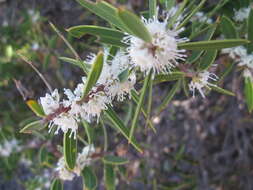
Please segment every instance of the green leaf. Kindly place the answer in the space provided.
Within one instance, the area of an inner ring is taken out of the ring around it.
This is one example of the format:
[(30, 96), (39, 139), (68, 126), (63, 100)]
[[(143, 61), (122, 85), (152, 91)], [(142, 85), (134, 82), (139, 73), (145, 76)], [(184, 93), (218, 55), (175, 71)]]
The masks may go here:
[(174, 81), (182, 78), (183, 76), (184, 78), (184, 73), (182, 72), (171, 72), (173, 73), (166, 74), (162, 74), (156, 75), (153, 82), (154, 82), (154, 84), (162, 83), (163, 82)]
[(208, 41), (192, 42), (182, 43), (178, 44), (178, 46), (180, 49), (195, 50), (209, 50), (220, 49), (233, 47), (242, 45), (250, 42), (248, 40), (240, 39), (230, 39), (228, 40), (212, 40)]
[(113, 166), (109, 164), (104, 164), (104, 170), (105, 182), (106, 190), (114, 190), (116, 189), (115, 182), (115, 172)]
[[(113, 45), (115, 45), (116, 42), (119, 47), (118, 43), (121, 46), (126, 46), (123, 42), (122, 44), (122, 40), (125, 35), (124, 33), (118, 30), (105, 27), (96, 26), (90, 25), (81, 25), (79, 26), (75, 26), (68, 29), (67, 30), (69, 33), (75, 37), (80, 38), (85, 35), (88, 34), (93, 35), (98, 37), (98, 40), (101, 40), (100, 39), (105, 43)], [(107, 39), (108, 41), (108, 42), (106, 41)]]
[(142, 153), (143, 151), (141, 149), (139, 143), (138, 145), (136, 141), (133, 137), (130, 141), (129, 138), (129, 130), (124, 124), (114, 111), (109, 105), (108, 108), (105, 112), (107, 116), (110, 120), (115, 128), (115, 129), (119, 130), (119, 131), (125, 138), (129, 140), (129, 142), (133, 145), (135, 149)]
[(89, 123), (84, 120), (82, 120), (82, 123), (84, 127), (88, 140), (88, 144), (92, 144), (94, 139), (94, 127), (91, 127)]
[(92, 172), (91, 168), (86, 166), (83, 170), (82, 173), (83, 181), (86, 189), (89, 190), (94, 190), (96, 188), (97, 184), (97, 178), (93, 171)]
[(121, 20), (125, 25), (131, 32), (130, 34), (134, 35), (138, 37), (146, 42), (150, 43), (152, 42), (152, 38), (151, 35), (148, 30), (144, 24), (140, 19), (140, 18), (136, 16), (136, 15), (124, 9), (118, 9), (118, 15)]
[(47, 165), (48, 163), (48, 153), (44, 145), (40, 148), (39, 153), (39, 161), (41, 165)]
[(185, 0), (181, 3), (180, 3), (179, 7), (176, 12), (170, 20), (169, 27), (170, 28), (174, 26), (174, 25), (177, 21), (179, 17), (182, 13), (183, 12), (185, 7), (189, 0)]
[(222, 16), (222, 17), (220, 25), (221, 30), (225, 37), (229, 39), (234, 39), (238, 38), (238, 34), (235, 27), (234, 23), (227, 17), (226, 16)]
[(100, 75), (102, 71), (103, 65), (103, 53), (101, 52), (99, 52), (96, 58), (88, 75), (87, 80), (85, 83), (85, 85), (83, 95), (82, 97), (86, 97), (88, 93), (89, 93), (92, 88), (96, 83), (99, 78)]
[(59, 57), (59, 59), (65, 62), (70, 63), (76, 66), (77, 66), (83, 70), (85, 74), (88, 74), (88, 72), (91, 66), (87, 64), (86, 64), (82, 61), (76, 60), (71, 58), (65, 57)]
[[(194, 63), (195, 61), (199, 59), (204, 52), (205, 51), (197, 50), (196, 51), (192, 51), (192, 55), (189, 57), (188, 57), (186, 61), (190, 64)], [(216, 30), (217, 26), (216, 22), (215, 24), (213, 24), (209, 26), (205, 36), (203, 39), (204, 40), (211, 40), (211, 39), (213, 36)]]
[(103, 162), (107, 164), (118, 165), (123, 165), (129, 162), (128, 161), (126, 158), (109, 155), (107, 155), (103, 157)]
[(252, 53), (253, 51), (253, 9), (251, 9), (248, 19), (248, 39), (250, 42), (247, 47), (248, 53)]
[(158, 111), (158, 113), (160, 113), (166, 108), (173, 98), (178, 90), (179, 90), (181, 81), (179, 79), (176, 83), (176, 85), (175, 83), (170, 91), (169, 91), (161, 104), (157, 109)]
[(218, 92), (226, 95), (234, 96), (236, 95), (232, 92), (224, 89), (217, 86), (209, 86), (211, 89)]
[(206, 1), (207, 0), (202, 0), (194, 10), (190, 12), (190, 13), (177, 28), (178, 29), (179, 29), (186, 25), (192, 17), (193, 15), (194, 17), (195, 13), (197, 13), (202, 7)]
[(245, 77), (244, 84), (244, 92), (246, 100), (246, 103), (248, 107), (249, 112), (251, 113), (253, 109), (253, 85), (252, 81), (249, 77)]
[[(143, 114), (143, 115), (147, 121), (149, 125), (148, 125), (155, 133), (156, 131), (156, 130), (154, 126), (153, 125), (152, 121), (148, 118), (148, 114), (146, 110), (144, 109), (144, 105), (141, 110)], [(132, 90), (131, 92), (131, 96), (135, 103), (138, 104), (139, 100), (139, 95), (137, 91), (136, 90)]]
[(63, 146), (64, 159), (67, 166), (70, 170), (74, 169), (76, 163), (77, 151), (77, 141), (73, 136), (73, 134), (71, 138), (70, 136), (71, 134), (71, 130), (68, 130), (68, 132), (64, 133)]
[(88, 0), (77, 0), (82, 6), (88, 9), (95, 14), (104, 19), (110, 23), (124, 31), (129, 33), (130, 32), (129, 30), (122, 22), (119, 18), (117, 13), (117, 9), (108, 3), (104, 1), (98, 1), (95, 3)]
[(157, 15), (156, 10), (157, 12), (157, 0), (149, 0), (149, 18), (152, 18)]
[(44, 117), (45, 115), (45, 114), (41, 105), (36, 102), (38, 101), (33, 100), (29, 100), (27, 101), (26, 102), (26, 103), (31, 110), (38, 116), (40, 117)]
[(42, 120), (36, 120), (38, 121), (34, 121), (28, 124), (20, 130), (20, 133), (26, 133), (30, 134), (35, 132), (38, 131), (39, 131), (45, 128), (47, 126), (45, 125), (44, 125)]
[(199, 66), (200, 64), (200, 70), (207, 70), (214, 62), (216, 58), (217, 54), (218, 51), (216, 50), (209, 50), (211, 51), (206, 51), (206, 52), (203, 57), (200, 61)]
[(121, 41), (119, 41), (119, 40), (112, 37), (106, 37), (102, 36), (99, 40), (100, 43), (102, 43), (118, 47), (123, 47), (123, 48), (127, 47), (127, 44)]
[(141, 111), (141, 109), (143, 105), (145, 97), (150, 81), (152, 74), (152, 70), (151, 70), (148, 76), (146, 76), (143, 87), (141, 91), (141, 93), (138, 104), (137, 105), (137, 109), (136, 107), (135, 113), (133, 117), (133, 119), (130, 131), (130, 137), (129, 135), (130, 140), (132, 139), (133, 135), (134, 132), (137, 125), (138, 119), (139, 119), (139, 115)]
[(51, 184), (50, 189), (51, 190), (63, 190), (63, 186), (62, 182), (58, 179), (54, 179)]

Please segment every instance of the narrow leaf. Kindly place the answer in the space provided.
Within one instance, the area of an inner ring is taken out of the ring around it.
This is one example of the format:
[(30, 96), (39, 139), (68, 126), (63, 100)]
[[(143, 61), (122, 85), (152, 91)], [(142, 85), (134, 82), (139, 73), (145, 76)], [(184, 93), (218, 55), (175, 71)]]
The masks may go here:
[(114, 190), (116, 189), (115, 184), (115, 172), (113, 166), (109, 164), (104, 164), (104, 170), (105, 182), (106, 190)]
[(76, 161), (77, 153), (77, 140), (73, 137), (69, 136), (71, 135), (71, 130), (67, 131), (69, 132), (64, 133), (63, 145), (64, 159), (67, 166), (70, 170), (74, 169)]
[(231, 39), (227, 40), (213, 40), (209, 41), (191, 42), (177, 44), (180, 49), (197, 50), (207, 50), (220, 49), (233, 47), (245, 44), (250, 42), (248, 40), (240, 39)]
[(221, 20), (221, 22), (220, 27), (222, 32), (226, 38), (230, 39), (234, 39), (238, 38), (238, 34), (236, 30), (235, 26), (232, 20), (231, 21), (228, 17), (224, 16), (223, 16)]
[(45, 124), (44, 126), (42, 120), (36, 120), (38, 121), (34, 121), (28, 124), (20, 130), (20, 133), (26, 133), (30, 134), (34, 132), (39, 131), (45, 128), (46, 126)]
[[(154, 126), (153, 125), (152, 121), (148, 118), (148, 114), (146, 110), (144, 109), (144, 105), (141, 110), (143, 114), (143, 115), (147, 121), (149, 125), (148, 125), (155, 133), (156, 131), (156, 130)], [(132, 90), (131, 92), (131, 96), (135, 103), (138, 104), (139, 100), (139, 95), (137, 91), (136, 90)]]
[(51, 184), (50, 189), (51, 190), (63, 190), (63, 186), (62, 182), (58, 179), (54, 179)]
[(157, 15), (156, 10), (157, 12), (157, 0), (149, 0), (149, 18), (152, 18)]
[(175, 83), (170, 91), (169, 91), (161, 104), (157, 109), (158, 111), (158, 113), (160, 113), (166, 108), (173, 98), (180, 87), (180, 85), (181, 81), (179, 79), (176, 83), (176, 85)]
[(200, 64), (200, 70), (205, 70), (209, 68), (214, 62), (216, 58), (217, 54), (218, 51), (216, 50), (209, 50), (211, 51), (206, 51), (206, 52), (203, 57), (200, 61), (199, 66)]
[(88, 144), (92, 144), (93, 143), (94, 135), (94, 127), (90, 126), (90, 125), (87, 121), (83, 120), (82, 119), (82, 124), (85, 130), (88, 140)]
[(27, 101), (26, 102), (26, 103), (31, 110), (38, 116), (40, 117), (44, 117), (45, 115), (45, 114), (41, 105), (36, 102), (38, 101), (33, 100), (29, 100)]
[(195, 13), (197, 13), (202, 7), (206, 1), (207, 0), (202, 0), (196, 8), (192, 11), (191, 12), (183, 21), (177, 28), (178, 29), (179, 29), (186, 25), (192, 17), (193, 15), (194, 17)]
[(253, 85), (252, 80), (248, 77), (246, 77), (244, 81), (244, 92), (246, 100), (246, 103), (248, 107), (249, 112), (252, 112), (253, 108)]
[(173, 73), (165, 74), (156, 75), (153, 82), (154, 82), (154, 84), (162, 83), (163, 82), (174, 81), (182, 78), (183, 76), (184, 78), (184, 73), (182, 72), (171, 72)]
[(129, 33), (130, 32), (129, 30), (122, 22), (119, 18), (117, 14), (117, 9), (108, 3), (104, 1), (98, 1), (95, 3), (89, 0), (77, 0), (82, 6), (88, 9), (95, 14), (104, 19), (110, 23), (124, 31)]
[(59, 57), (59, 59), (65, 62), (70, 63), (76, 66), (77, 66), (83, 70), (85, 74), (88, 74), (89, 68), (90, 70), (90, 65), (86, 64), (82, 61), (66, 57)]
[(217, 86), (209, 86), (211, 89), (218, 92), (226, 95), (234, 96), (236, 95), (232, 92), (224, 89)]
[[(199, 59), (204, 52), (203, 50), (194, 50), (196, 51), (192, 51), (192, 55), (191, 56), (187, 58), (187, 62), (190, 64), (194, 63), (195, 61)], [(215, 24), (211, 25), (210, 26), (206, 32), (206, 34), (203, 39), (204, 40), (211, 40), (216, 30), (217, 26), (216, 22)]]
[(247, 47), (248, 53), (252, 53), (253, 51), (253, 9), (251, 9), (248, 19), (248, 39), (250, 42)]
[(137, 109), (136, 107), (135, 113), (133, 117), (132, 125), (131, 126), (129, 139), (131, 140), (133, 136), (133, 134), (137, 125), (138, 119), (139, 119), (139, 115), (141, 111), (142, 105), (143, 107), (144, 100), (148, 87), (152, 74), (152, 72), (151, 70), (148, 76), (146, 76), (143, 87), (141, 91), (141, 93), (138, 104), (137, 105)]
[(144, 24), (140, 19), (140, 18), (136, 16), (136, 15), (124, 9), (118, 9), (118, 15), (121, 20), (125, 25), (131, 32), (130, 34), (134, 35), (138, 37), (146, 42), (150, 43), (152, 42), (152, 38), (151, 35), (148, 30)]
[(85, 189), (90, 190), (94, 190), (96, 188), (97, 184), (97, 178), (95, 174), (93, 172), (91, 168), (86, 166), (83, 170), (82, 172), (83, 182), (85, 186)]
[(101, 52), (99, 52), (92, 66), (91, 70), (88, 75), (87, 80), (85, 83), (84, 91), (83, 93), (83, 97), (84, 97), (89, 93), (92, 88), (96, 83), (99, 78), (100, 75), (103, 67), (103, 53)]
[(103, 157), (103, 162), (107, 164), (118, 165), (123, 165), (129, 162), (128, 161), (126, 158), (120, 157), (109, 155)]
[(141, 149), (139, 143), (138, 145), (136, 141), (133, 137), (130, 141), (129, 136), (129, 130), (124, 124), (114, 111), (110, 106), (107, 107), (109, 108), (105, 111), (107, 116), (113, 124), (113, 127), (115, 127), (115, 129), (119, 130), (122, 135), (127, 139), (129, 140), (132, 145), (133, 145), (136, 150), (142, 153), (143, 151)]

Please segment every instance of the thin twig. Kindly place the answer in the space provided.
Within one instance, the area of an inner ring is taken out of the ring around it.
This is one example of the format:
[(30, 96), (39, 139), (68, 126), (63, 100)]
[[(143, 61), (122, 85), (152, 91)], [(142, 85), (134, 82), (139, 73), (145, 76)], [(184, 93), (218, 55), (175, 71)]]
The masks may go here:
[(76, 59), (79, 59), (77, 60), (81, 61), (81, 59), (79, 55), (78, 54), (67, 40), (55, 26), (53, 23), (49, 22), (49, 23), (52, 28), (57, 34), (65, 43), (74, 55)]
[(22, 54), (18, 53), (18, 54), (22, 60), (28, 64), (28, 65), (32, 67), (32, 68), (39, 76), (45, 84), (51, 93), (53, 92), (52, 88), (45, 78), (39, 71), (32, 63), (31, 61), (27, 61), (29, 60), (24, 56)]

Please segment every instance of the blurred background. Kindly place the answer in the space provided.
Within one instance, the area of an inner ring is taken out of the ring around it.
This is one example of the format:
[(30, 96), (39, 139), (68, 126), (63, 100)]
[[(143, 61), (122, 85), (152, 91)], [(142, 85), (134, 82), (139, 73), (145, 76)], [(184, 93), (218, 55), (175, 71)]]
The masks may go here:
[[(18, 81), (26, 93), (26, 97), (37, 99), (47, 93), (47, 88), (33, 69), (26, 63), (20, 59), (17, 53), (21, 53), (31, 60), (48, 81), (53, 88), (73, 88), (80, 81), (83, 74), (80, 69), (57, 58), (62, 56), (74, 58), (70, 51), (49, 25), (50, 20), (64, 35), (83, 59), (90, 52), (98, 52), (99, 46), (94, 37), (86, 36), (80, 39), (74, 39), (65, 32), (67, 28), (81, 24), (106, 25), (104, 21), (87, 11), (73, 0), (0, 0), (0, 146), (7, 139), (13, 141), (17, 148), (16, 152), (9, 154), (0, 149), (0, 190), (30, 190), (49, 189), (50, 182), (54, 176), (55, 157), (59, 157), (58, 146), (62, 137), (50, 136), (45, 129), (41, 134), (22, 134), (18, 132), (28, 120), (32, 120), (34, 116), (26, 105), (24, 99), (17, 90), (14, 80)], [(178, 94), (165, 111), (153, 118), (157, 133), (147, 130), (138, 134), (137, 138), (142, 144), (146, 148), (143, 155), (138, 154), (128, 146), (125, 140), (115, 134), (115, 139), (111, 139), (110, 146), (111, 151), (116, 150), (117, 155), (124, 155), (131, 161), (128, 165), (119, 169), (118, 184), (117, 189), (123, 190), (128, 189), (154, 189), (177, 190), (183, 189), (218, 190), (253, 190), (253, 149), (252, 144), (253, 140), (252, 117), (248, 112), (242, 98), (241, 81), (238, 73), (234, 71), (223, 81), (223, 86), (236, 93), (236, 97), (229, 97), (212, 91), (206, 99), (185, 97), (183, 93)], [(123, 5), (135, 11), (143, 11), (147, 6), (147, 1), (141, 0), (106, 0), (115, 5)], [(154, 106), (158, 105), (165, 94), (172, 86), (166, 83), (155, 87), (154, 92)], [(72, 182), (65, 182), (65, 189), (81, 189), (81, 180), (77, 178)], [(219, 12), (230, 14), (231, 7), (235, 7), (234, 2), (239, 3), (239, 0), (232, 0)], [(103, 172), (97, 164), (96, 171), (99, 178), (99, 184), (98, 189), (103, 189), (103, 183), (101, 177)], [(225, 57), (221, 55), (216, 62), (227, 64)], [(103, 142), (99, 137), (100, 133), (98, 129), (96, 134), (98, 144)], [(210, 0), (206, 9), (218, 2)], [(133, 104), (129, 103), (122, 108), (126, 110)]]

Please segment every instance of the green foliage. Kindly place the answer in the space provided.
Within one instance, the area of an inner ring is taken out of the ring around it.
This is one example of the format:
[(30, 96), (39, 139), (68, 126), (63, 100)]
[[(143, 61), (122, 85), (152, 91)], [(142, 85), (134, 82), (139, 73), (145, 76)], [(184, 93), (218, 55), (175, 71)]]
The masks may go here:
[(67, 166), (70, 170), (74, 169), (76, 163), (77, 151), (77, 141), (73, 136), (69, 136), (71, 135), (71, 131), (69, 130), (68, 132), (64, 134), (63, 145), (63, 147), (64, 159)]

